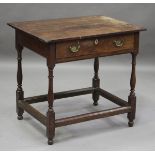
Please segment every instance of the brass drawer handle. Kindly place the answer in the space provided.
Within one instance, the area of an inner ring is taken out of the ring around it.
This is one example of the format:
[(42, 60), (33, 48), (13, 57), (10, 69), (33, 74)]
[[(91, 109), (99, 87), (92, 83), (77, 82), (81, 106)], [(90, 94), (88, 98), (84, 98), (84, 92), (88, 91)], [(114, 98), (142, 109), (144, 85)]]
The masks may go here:
[(122, 47), (124, 45), (124, 41), (122, 40), (114, 40), (113, 43), (116, 47)]
[(80, 49), (80, 45), (78, 41), (76, 45), (71, 45), (69, 48), (72, 53), (75, 53), (79, 51)]

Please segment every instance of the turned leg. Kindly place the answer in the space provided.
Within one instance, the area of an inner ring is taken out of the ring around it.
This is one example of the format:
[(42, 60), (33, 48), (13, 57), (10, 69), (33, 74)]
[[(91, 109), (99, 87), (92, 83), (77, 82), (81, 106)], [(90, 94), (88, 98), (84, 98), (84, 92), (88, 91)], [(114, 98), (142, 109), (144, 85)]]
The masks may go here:
[[(97, 56), (94, 60), (94, 75), (92, 83), (93, 88), (99, 88), (100, 82), (99, 75), (98, 77), (99, 63), (99, 59)], [(93, 101), (94, 101), (93, 105), (96, 105), (94, 106), (98, 105), (99, 95), (98, 91), (96, 90), (98, 89), (94, 90), (93, 94), (92, 95)]]
[(23, 118), (23, 116), (22, 116), (24, 112), (24, 110), (18, 106), (18, 100), (23, 100), (24, 96), (24, 92), (22, 88), (22, 81), (23, 77), (22, 72), (22, 53), (23, 47), (19, 45), (16, 45), (17, 55), (17, 59), (18, 63), (17, 68), (17, 83), (16, 98), (16, 109), (18, 117), (17, 116), (18, 120), (22, 120)]
[(128, 123), (129, 127), (131, 127), (135, 124), (134, 123), (136, 108), (136, 98), (135, 93), (136, 77), (136, 54), (134, 53), (132, 53), (132, 68), (130, 82), (130, 86), (131, 88), (130, 93), (128, 98), (128, 102), (131, 107), (131, 112), (128, 113), (128, 117), (129, 121)]
[(48, 144), (51, 145), (53, 144), (53, 140), (55, 133), (55, 113), (53, 109), (54, 94), (53, 93), (53, 68), (55, 67), (48, 66), (49, 75), (48, 77), (49, 81), (48, 92), (48, 104), (47, 119), (47, 130)]

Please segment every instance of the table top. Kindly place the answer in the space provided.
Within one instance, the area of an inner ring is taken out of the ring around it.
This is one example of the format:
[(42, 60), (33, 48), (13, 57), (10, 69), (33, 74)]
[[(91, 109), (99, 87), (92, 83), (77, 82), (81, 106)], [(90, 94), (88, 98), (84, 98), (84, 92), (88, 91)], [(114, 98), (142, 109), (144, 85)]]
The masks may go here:
[(117, 20), (109, 17), (101, 16), (87, 16), (85, 17), (78, 17), (70, 18), (56, 19), (44, 20), (32, 21), (16, 22), (8, 23), (8, 25), (18, 30), (20, 30), (29, 34), (37, 38), (42, 41), (47, 43), (60, 41), (65, 40), (69, 40), (86, 38), (90, 37), (110, 35), (115, 34), (133, 32), (146, 30), (144, 28), (139, 26), (127, 23), (123, 21)]

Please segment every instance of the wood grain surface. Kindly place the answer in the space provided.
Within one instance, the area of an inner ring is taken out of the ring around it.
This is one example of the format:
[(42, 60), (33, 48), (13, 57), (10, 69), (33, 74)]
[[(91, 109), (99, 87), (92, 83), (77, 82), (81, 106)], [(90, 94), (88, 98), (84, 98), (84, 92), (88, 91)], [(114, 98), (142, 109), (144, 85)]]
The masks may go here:
[[(69, 41), (58, 43), (56, 45), (56, 57), (58, 61), (61, 59), (69, 58), (73, 58), (76, 59), (77, 57), (90, 55), (94, 56), (95, 54), (96, 56), (99, 54), (109, 54), (107, 55), (114, 53), (114, 54), (118, 53), (123, 50), (125, 54), (125, 49), (126, 51), (128, 50), (132, 51), (134, 48), (134, 34), (128, 34), (126, 35), (119, 35), (107, 37), (99, 37), (98, 40), (98, 45), (95, 45), (94, 43), (96, 38), (91, 39), (77, 40), (73, 41)], [(72, 45), (76, 45), (79, 40), (79, 42), (80, 48), (78, 52), (74, 53), (70, 51), (69, 47)], [(116, 40), (123, 40), (123, 46), (119, 47), (116, 47), (113, 42)]]
[(93, 36), (101, 36), (113, 34), (124, 33), (140, 31), (145, 30), (143, 27), (138, 26), (114, 19), (109, 17), (101, 16), (86, 16), (88, 17), (83, 17), (56, 19), (45, 20), (31, 21), (18, 22), (8, 23), (10, 26), (18, 30), (20, 30), (29, 34), (37, 38), (42, 41), (46, 42), (47, 43), (51, 42), (55, 42), (63, 40), (69, 40), (85, 38)]

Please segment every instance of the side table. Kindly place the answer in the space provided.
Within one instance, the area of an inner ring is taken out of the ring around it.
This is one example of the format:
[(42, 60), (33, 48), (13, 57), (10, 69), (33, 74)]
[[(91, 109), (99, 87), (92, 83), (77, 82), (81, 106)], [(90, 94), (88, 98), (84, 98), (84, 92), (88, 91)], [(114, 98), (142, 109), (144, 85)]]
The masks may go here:
[[(139, 43), (139, 32), (147, 29), (111, 18), (103, 16), (86, 16), (88, 17), (83, 17), (59, 19), (33, 21), (15, 22), (9, 23), (7, 24), (15, 29), (15, 44), (18, 56), (17, 79), (16, 104), (18, 119), (22, 121), (24, 111), (28, 112), (32, 116), (46, 126), (47, 130), (48, 144), (53, 144), (53, 140), (55, 133), (55, 128), (67, 125), (111, 116), (126, 113), (129, 120), (128, 124), (131, 128), (134, 123), (136, 108), (135, 86), (136, 82), (136, 57), (138, 53)], [(132, 67), (130, 83), (131, 89), (128, 99), (128, 102), (100, 88), (100, 80), (98, 75), (99, 65), (99, 57), (123, 54), (128, 54), (129, 52), (132, 56)], [(94, 75), (91, 87), (68, 91), (55, 93), (53, 91), (53, 70), (56, 64), (72, 61), (75, 61), (94, 58)], [(49, 94), (25, 98), (22, 86), (22, 51), (24, 47), (29, 49), (43, 57), (47, 60), (47, 65), (49, 74), (48, 79), (48, 93)], [(120, 107), (79, 115), (59, 119), (55, 119), (55, 114), (53, 106), (54, 100), (64, 98), (82, 95), (92, 94), (93, 101), (93, 105), (98, 105), (99, 95), (111, 101)], [(41, 113), (31, 106), (31, 104), (44, 101), (48, 101), (48, 107), (46, 116)]]

